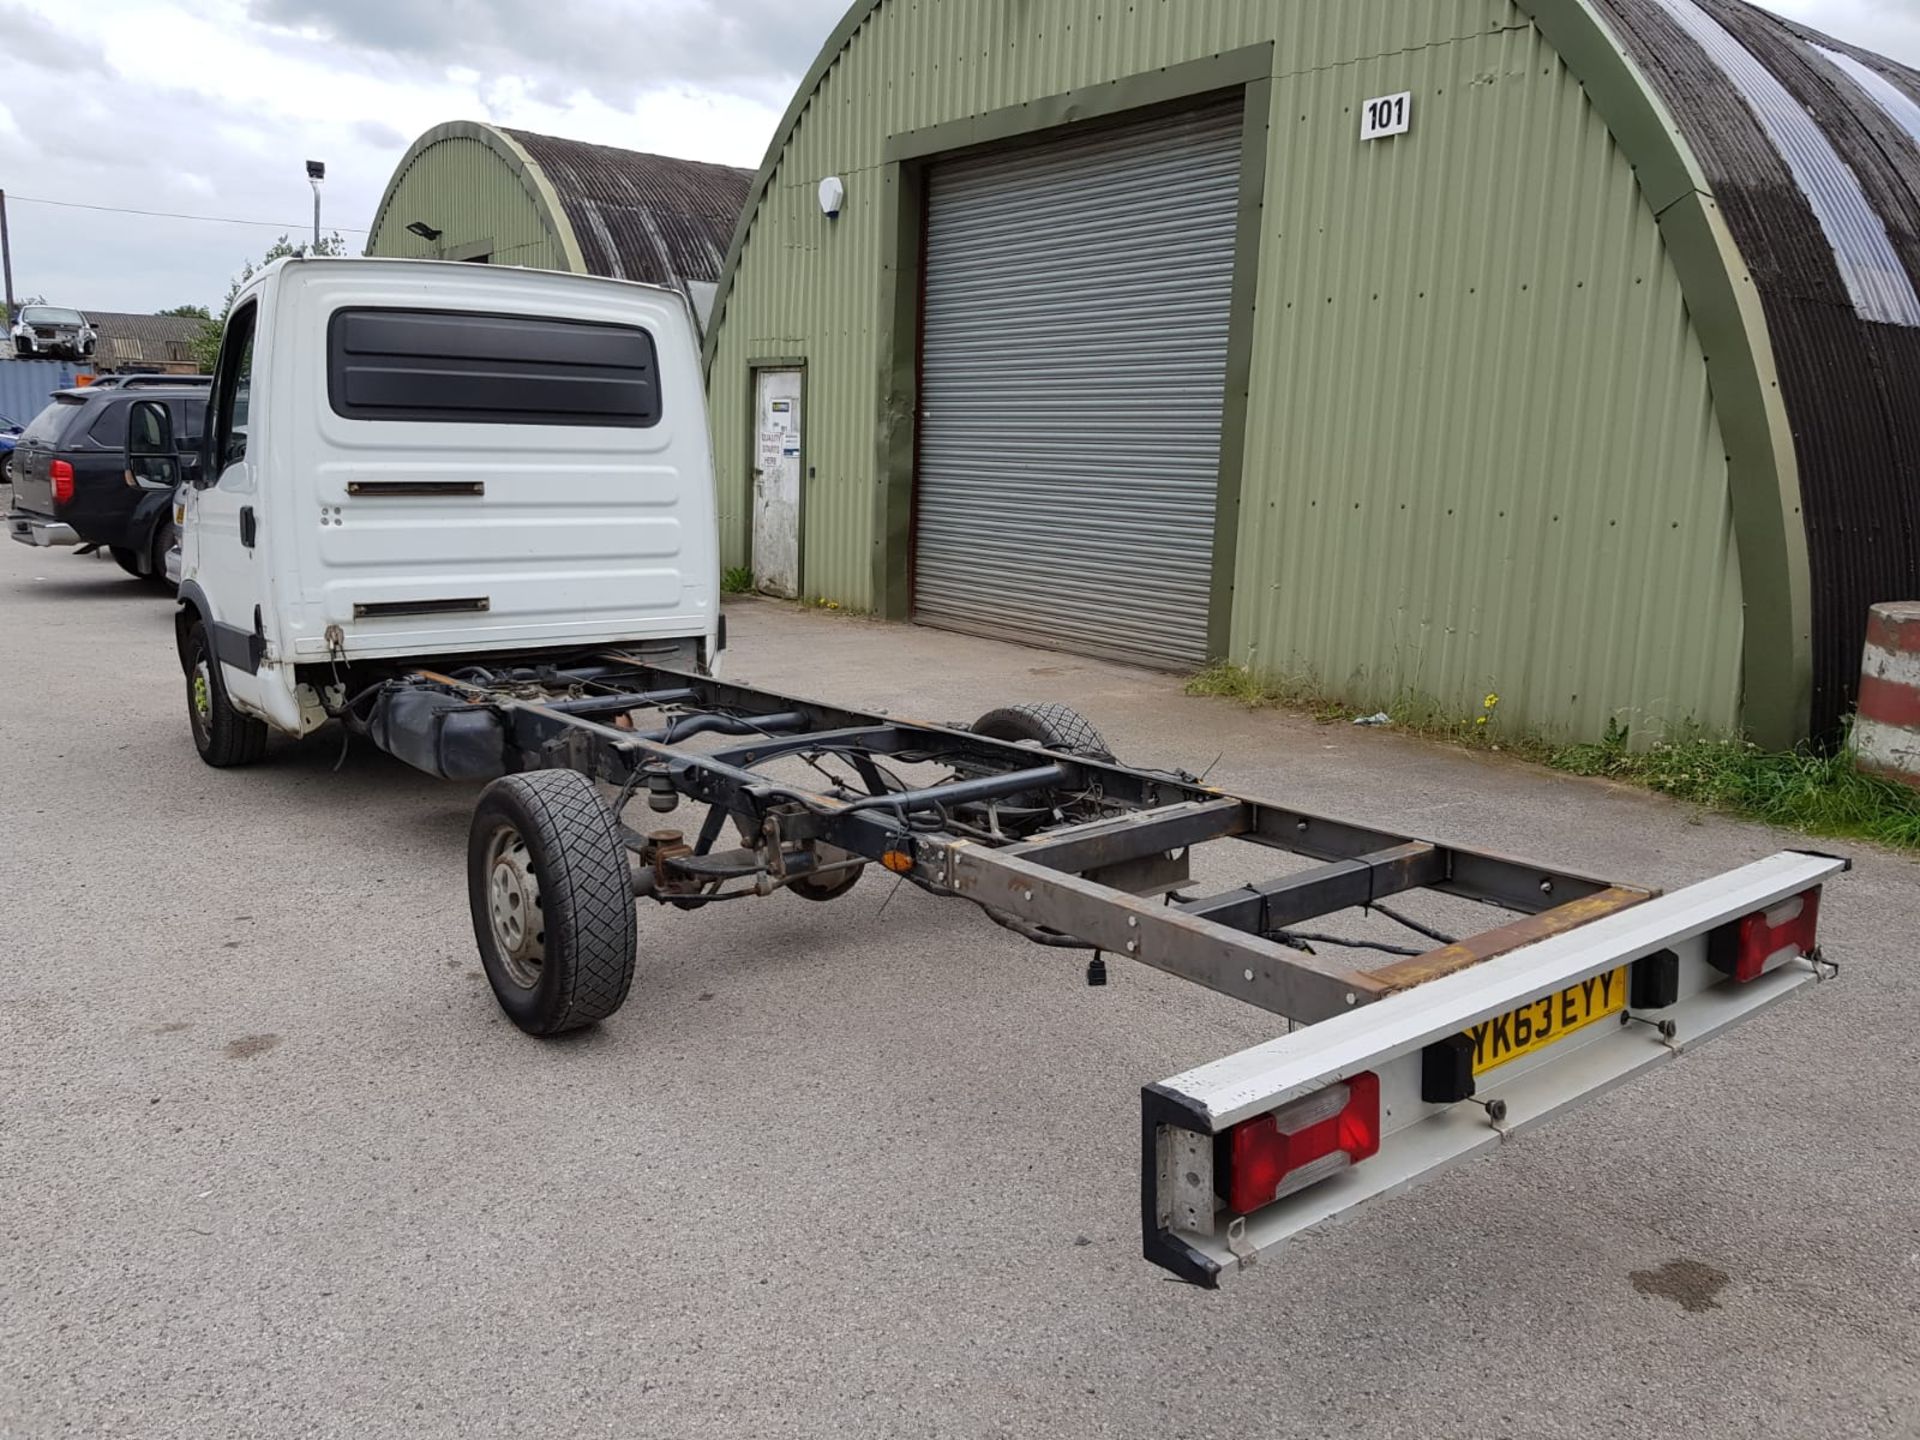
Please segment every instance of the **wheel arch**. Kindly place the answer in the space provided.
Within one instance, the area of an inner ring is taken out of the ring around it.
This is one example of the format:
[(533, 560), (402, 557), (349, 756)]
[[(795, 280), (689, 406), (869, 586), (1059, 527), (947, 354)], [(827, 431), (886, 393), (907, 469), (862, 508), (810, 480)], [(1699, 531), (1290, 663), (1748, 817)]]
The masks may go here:
[(193, 626), (198, 623), (212, 623), (213, 611), (204, 591), (195, 581), (183, 580), (177, 591), (177, 606), (174, 617), (176, 648), (184, 673), (187, 661), (187, 642)]

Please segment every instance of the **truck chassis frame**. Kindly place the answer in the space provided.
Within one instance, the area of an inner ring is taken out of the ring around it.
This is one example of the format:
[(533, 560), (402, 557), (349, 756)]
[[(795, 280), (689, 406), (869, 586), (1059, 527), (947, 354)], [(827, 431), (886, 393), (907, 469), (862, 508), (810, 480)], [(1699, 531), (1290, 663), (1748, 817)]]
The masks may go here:
[[(1444, 1164), (1512, 1131), (1507, 1104), (1459, 1073), (1436, 1101), (1430, 1050), (1471, 1023), (1632, 964), (1636, 995), (1619, 1022), (1638, 1044), (1581, 1099), (1831, 971), (1814, 949), (1774, 968), (1766, 986), (1741, 988), (1747, 1002), (1682, 1036), (1674, 1019), (1719, 977), (1707, 963), (1706, 940), (1748, 913), (1817, 887), (1845, 861), (1789, 851), (1767, 875), (1721, 877), (1725, 893), (1701, 910), (1699, 886), (1677, 897), (1479, 850), (1443, 845), (1216, 789), (1191, 774), (1131, 768), (1094, 743), (1066, 749), (1045, 731), (1023, 739), (807, 701), (613, 651), (587, 656), (403, 672), (368, 687), (343, 712), (349, 726), (429, 773), (471, 779), (565, 769), (619, 791), (610, 808), (636, 896), (689, 909), (786, 888), (830, 900), (872, 863), (932, 894), (968, 900), (1029, 941), (1090, 952), (1089, 980), (1102, 983), (1106, 956), (1131, 959), (1288, 1019), (1287, 1034), (1256, 1051), (1143, 1090), (1142, 1215), (1146, 1258), (1204, 1285), (1250, 1264), (1260, 1248), (1341, 1212), (1319, 1189), (1251, 1217), (1225, 1214), (1212, 1171), (1230, 1125), (1371, 1067), (1412, 1066), (1419, 1096), (1400, 1096), (1402, 1123), (1467, 1112)], [(1311, 863), (1201, 897), (1185, 894), (1194, 846), (1230, 840)], [(1421, 891), (1482, 903), (1500, 916), (1478, 934), (1450, 937), (1387, 903)], [(1419, 941), (1408, 946), (1301, 930), (1347, 910), (1382, 912)], [(697, 831), (631, 829), (621, 817), (638, 798), (663, 815), (688, 802), (705, 811)], [(820, 779), (803, 785), (761, 771), (777, 760), (805, 760)], [(1352, 1063), (1301, 1068), (1336, 1032)], [(1640, 961), (1671, 962), (1662, 995), (1642, 988)], [(938, 766), (947, 777), (921, 785), (897, 777), (900, 766)]]

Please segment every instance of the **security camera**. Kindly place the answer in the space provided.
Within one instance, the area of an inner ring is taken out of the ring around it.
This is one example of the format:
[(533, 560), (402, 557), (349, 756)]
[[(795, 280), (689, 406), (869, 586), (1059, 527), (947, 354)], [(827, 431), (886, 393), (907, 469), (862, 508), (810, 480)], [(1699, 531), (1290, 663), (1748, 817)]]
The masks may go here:
[(325, 166), (323, 162), (309, 159), (306, 163), (306, 172), (309, 180), (316, 183), (325, 180)]

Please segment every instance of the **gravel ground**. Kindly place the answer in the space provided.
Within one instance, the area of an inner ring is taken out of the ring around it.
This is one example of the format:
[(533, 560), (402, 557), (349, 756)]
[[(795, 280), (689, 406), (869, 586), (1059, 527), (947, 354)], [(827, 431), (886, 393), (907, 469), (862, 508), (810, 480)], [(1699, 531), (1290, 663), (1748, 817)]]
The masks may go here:
[[(479, 973), (466, 917), (462, 844), (474, 793), (320, 738), (246, 772), (214, 773), (193, 756), (165, 602), (106, 563), (0, 546), (0, 726), (9, 759), (0, 807), (5, 996), (0, 1022), (0, 1434), (27, 1436), (1255, 1436), (1910, 1436), (1920, 1432), (1920, 1124), (1916, 1106), (1915, 865), (1869, 849), (1831, 890), (1823, 933), (1843, 979), (1491, 1157), (1304, 1242), (1219, 1294), (1175, 1285), (1137, 1258), (1137, 1087), (1266, 1037), (1275, 1023), (1182, 983), (1117, 962), (1109, 989), (1084, 988), (1078, 958), (1028, 947), (974, 913), (870, 876), (846, 899), (642, 914), (641, 974), (626, 1010), (590, 1033), (540, 1044), (504, 1024)], [(830, 699), (954, 719), (1018, 698), (1073, 702), (1134, 762), (1213, 768), (1213, 782), (1425, 835), (1670, 887), (1766, 854), (1789, 838), (1629, 791), (1400, 738), (1185, 698), (1166, 675), (752, 601), (735, 609), (730, 674)]]

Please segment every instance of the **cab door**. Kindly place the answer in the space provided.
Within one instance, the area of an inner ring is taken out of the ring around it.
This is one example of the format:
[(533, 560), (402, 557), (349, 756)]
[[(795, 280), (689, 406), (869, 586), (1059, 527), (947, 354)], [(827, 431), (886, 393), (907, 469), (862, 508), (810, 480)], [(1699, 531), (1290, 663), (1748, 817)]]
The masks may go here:
[(192, 494), (183, 544), (183, 579), (196, 582), (213, 609), (213, 649), (220, 659), (229, 696), (241, 709), (258, 710), (261, 684), (248, 658), (248, 648), (270, 612), (267, 574), (262, 544), (255, 457), (249, 446), (254, 417), (260, 413), (261, 396), (254, 384), (260, 302), (251, 298), (235, 309), (227, 323), (207, 417), (206, 456)]

